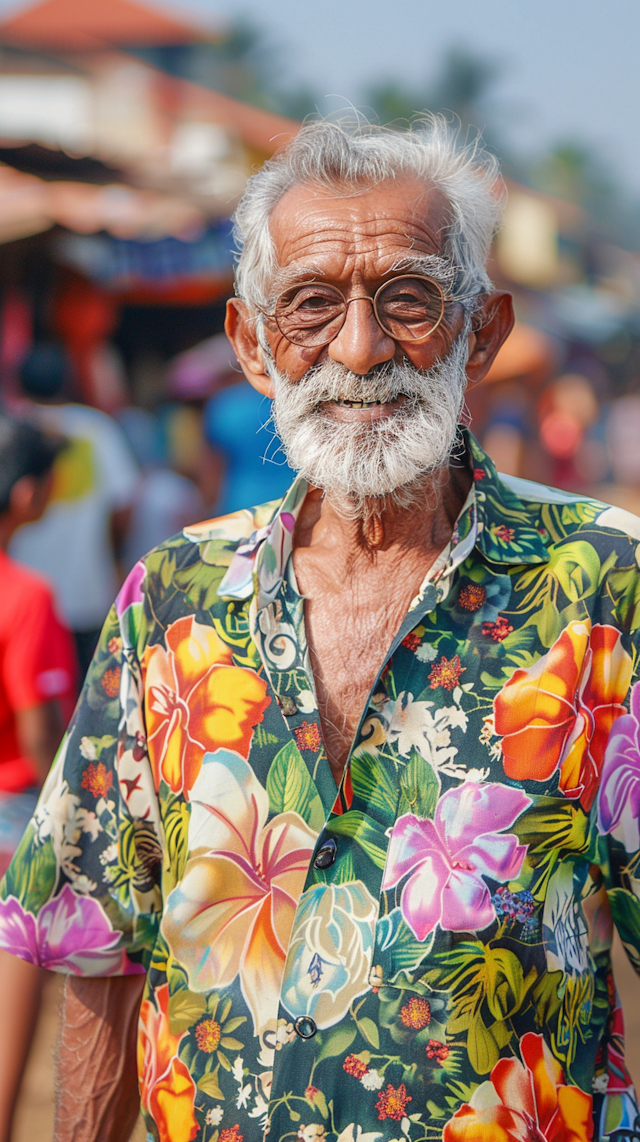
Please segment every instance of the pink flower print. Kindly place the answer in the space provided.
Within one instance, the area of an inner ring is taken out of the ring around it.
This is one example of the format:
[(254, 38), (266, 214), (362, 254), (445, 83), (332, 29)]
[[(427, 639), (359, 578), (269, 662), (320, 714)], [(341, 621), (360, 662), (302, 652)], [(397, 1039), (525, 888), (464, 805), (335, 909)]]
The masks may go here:
[(640, 848), (640, 683), (636, 683), (632, 689), (630, 701), (630, 712), (617, 718), (611, 730), (602, 771), (598, 808), (598, 819), (599, 831), (604, 834), (616, 832), (630, 854)]
[(408, 814), (398, 819), (392, 832), (382, 887), (389, 890), (409, 875), (401, 896), (402, 915), (418, 940), (424, 941), (438, 924), (448, 931), (481, 931), (496, 919), (496, 912), (484, 876), (500, 882), (515, 879), (519, 875), (526, 851), (513, 834), (504, 834), (531, 802), (522, 791), (496, 783), (482, 785), (469, 781), (448, 791), (439, 800), (433, 821)]

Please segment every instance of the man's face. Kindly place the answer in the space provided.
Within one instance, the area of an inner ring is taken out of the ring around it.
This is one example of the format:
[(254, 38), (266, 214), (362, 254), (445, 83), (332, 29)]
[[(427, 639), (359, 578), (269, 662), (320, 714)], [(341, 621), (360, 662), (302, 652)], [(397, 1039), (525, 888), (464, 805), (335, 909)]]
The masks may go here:
[(407, 271), (406, 258), (439, 260), (446, 219), (445, 203), (439, 193), (407, 180), (397, 184), (385, 184), (345, 199), (314, 188), (296, 187), (283, 198), (273, 216), (271, 228), (280, 266), (275, 289), (294, 287), (311, 279), (339, 287), (347, 299), (358, 298), (348, 306), (345, 323), (335, 339), (326, 346), (311, 350), (289, 343), (272, 321), (266, 329), (273, 360), (267, 366), (275, 387), (274, 420), (291, 465), (356, 516), (372, 498), (393, 495), (408, 505), (421, 480), (446, 464), (455, 439), (466, 383), (465, 367), (468, 347), (460, 304), (448, 305), (443, 323), (426, 342), (414, 344), (393, 340), (379, 325), (369, 300), (383, 283)]
[[(270, 229), (280, 270), (276, 290), (314, 279), (337, 286), (347, 298), (373, 296), (380, 285), (403, 271), (394, 269), (402, 259), (441, 255), (448, 219), (447, 203), (441, 192), (413, 179), (402, 178), (367, 189), (342, 195), (316, 186), (294, 186), (283, 196), (271, 215)], [(463, 313), (461, 305), (447, 305), (444, 322), (429, 340), (421, 344), (397, 343), (380, 329), (368, 300), (350, 303), (344, 325), (332, 343), (319, 349), (304, 349), (288, 342), (271, 322), (266, 330), (276, 368), (292, 382), (298, 381), (311, 367), (330, 360), (341, 364), (350, 371), (363, 376), (386, 361), (407, 359), (419, 369), (427, 369), (448, 353), (462, 327)], [(333, 416), (353, 423), (392, 414), (393, 410), (344, 410), (332, 410)]]

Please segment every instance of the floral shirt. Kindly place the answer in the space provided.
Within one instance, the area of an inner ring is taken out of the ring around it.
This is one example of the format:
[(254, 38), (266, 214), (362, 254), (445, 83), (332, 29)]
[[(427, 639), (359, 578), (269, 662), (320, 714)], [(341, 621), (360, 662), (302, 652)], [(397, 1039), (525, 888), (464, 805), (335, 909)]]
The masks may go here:
[(451, 540), (413, 601), (373, 686), (338, 791), (324, 751), (299, 595), (290, 561), (293, 527), (307, 487), (298, 479), (283, 501), (200, 525), (163, 544), (133, 569), (108, 620), (76, 712), (35, 814), (1, 888), (0, 946), (49, 968), (88, 975), (146, 972), (139, 1033), (141, 1100), (151, 1142), (291, 1142), (436, 1142), (578, 1142), (640, 1138), (636, 1099), (624, 1062), (622, 1018), (609, 960), (614, 921), (634, 963), (640, 968), (640, 520), (594, 501), (497, 475), (490, 461), (467, 433), (474, 483)]

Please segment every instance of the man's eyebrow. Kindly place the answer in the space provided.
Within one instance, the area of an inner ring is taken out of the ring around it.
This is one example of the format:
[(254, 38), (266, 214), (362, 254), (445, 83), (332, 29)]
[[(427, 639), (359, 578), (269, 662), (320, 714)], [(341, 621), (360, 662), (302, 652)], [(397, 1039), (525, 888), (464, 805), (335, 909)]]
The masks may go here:
[(450, 286), (454, 281), (456, 274), (455, 268), (449, 259), (440, 255), (432, 254), (408, 254), (397, 259), (389, 269), (387, 273), (413, 273), (433, 278), (445, 286)]
[(324, 276), (322, 269), (316, 263), (296, 263), (285, 267), (278, 267), (273, 274), (270, 291), (271, 296), (275, 298), (289, 287), (312, 279)]

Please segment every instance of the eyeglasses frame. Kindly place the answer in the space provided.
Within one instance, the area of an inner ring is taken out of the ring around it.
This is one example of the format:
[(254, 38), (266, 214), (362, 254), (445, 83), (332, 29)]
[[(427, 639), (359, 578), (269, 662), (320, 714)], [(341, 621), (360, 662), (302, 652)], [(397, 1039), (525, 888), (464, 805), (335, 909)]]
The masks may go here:
[[(437, 280), (420, 274), (401, 274), (381, 284), (372, 296), (367, 294), (357, 295), (347, 299), (339, 287), (329, 286), (342, 296), (345, 305), (343, 320), (333, 336), (323, 343), (311, 346), (303, 346), (292, 340), (281, 328), (275, 308), (272, 313), (256, 305), (260, 313), (274, 321), (281, 334), (289, 343), (301, 348), (321, 349), (332, 343), (344, 327), (347, 317), (348, 306), (355, 301), (364, 300), (372, 303), (377, 323), (385, 335), (391, 337), (393, 341), (414, 344), (423, 344), (434, 334), (444, 320), (446, 302), (465, 301), (468, 297), (451, 297)], [(377, 299), (381, 291), (394, 282), (407, 279), (416, 280), (429, 283), (435, 286), (441, 294), (442, 302), (442, 311), (437, 322), (424, 337), (419, 338), (405, 339), (394, 337), (383, 325), (378, 314), (377, 305)], [(287, 287), (276, 299), (276, 308), (281, 297), (290, 289), (296, 287)], [(306, 285), (318, 284), (314, 281), (299, 283), (299, 289)], [(478, 296), (472, 293), (469, 297)]]

